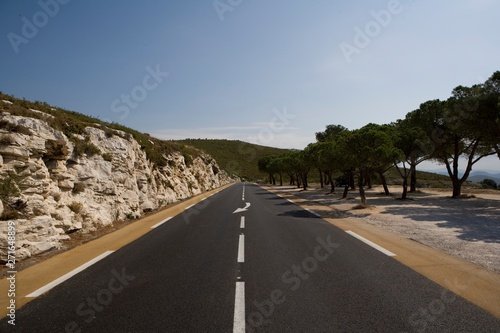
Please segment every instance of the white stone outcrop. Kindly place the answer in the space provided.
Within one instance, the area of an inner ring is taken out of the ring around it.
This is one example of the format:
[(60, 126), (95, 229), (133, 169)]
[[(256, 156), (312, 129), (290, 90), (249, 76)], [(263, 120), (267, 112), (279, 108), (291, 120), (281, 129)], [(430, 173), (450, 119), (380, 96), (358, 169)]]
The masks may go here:
[(0, 201), (0, 213), (4, 217), (0, 224), (0, 262), (5, 262), (7, 253), (7, 227), (9, 214), (4, 214), (7, 209), (15, 216), (17, 238), (16, 243), (16, 260), (21, 260), (36, 254), (59, 248), (63, 240), (70, 238), (73, 232), (90, 232), (119, 220), (138, 217), (144, 213), (226, 184), (233, 181), (217, 164), (211, 156), (201, 153), (187, 165), (184, 157), (179, 151), (165, 156), (166, 166), (159, 167), (150, 162), (139, 144), (130, 134), (114, 130), (112, 136), (107, 128), (85, 127), (85, 135), (78, 135), (79, 139), (86, 140), (99, 148), (100, 154), (76, 156), (74, 143), (60, 131), (51, 127), (44, 120), (26, 117), (15, 116), (5, 112), (0, 115), (0, 122), (10, 124), (9, 128), (22, 128), (22, 131), (13, 131), (0, 128), (0, 181), (5, 185), (9, 179), (15, 185), (8, 203)]

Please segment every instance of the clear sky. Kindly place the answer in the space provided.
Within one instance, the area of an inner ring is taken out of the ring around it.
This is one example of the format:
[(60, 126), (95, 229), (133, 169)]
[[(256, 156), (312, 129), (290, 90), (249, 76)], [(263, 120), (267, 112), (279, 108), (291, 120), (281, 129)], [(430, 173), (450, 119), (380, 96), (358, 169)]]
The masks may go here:
[[(370, 122), (382, 124), (401, 118), (427, 100), (448, 98), (454, 87), (484, 82), (493, 72), (500, 69), (500, 1), (490, 0), (431, 1), (427, 0), (369, 0), (352, 1), (314, 0), (191, 0), (187, 1), (147, 0), (143, 1), (121, 0), (51, 0), (31, 1), (1, 0), (0, 5), (0, 90), (17, 97), (45, 101), (54, 105), (122, 124), (164, 139), (195, 138), (217, 138), (238, 139), (270, 146), (299, 149), (314, 141), (314, 134), (329, 124), (340, 124), (354, 130)], [(496, 158), (490, 168), (500, 169)]]

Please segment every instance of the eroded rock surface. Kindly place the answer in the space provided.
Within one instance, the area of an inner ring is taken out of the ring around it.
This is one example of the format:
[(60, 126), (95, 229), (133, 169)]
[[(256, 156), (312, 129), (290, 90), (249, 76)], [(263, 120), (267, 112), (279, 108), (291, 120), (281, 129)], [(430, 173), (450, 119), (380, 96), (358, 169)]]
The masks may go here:
[[(42, 119), (17, 116), (5, 112), (0, 115), (0, 139), (0, 179), (2, 183), (3, 198), (8, 197), (8, 204), (0, 202), (0, 208), (4, 221), (0, 221), (0, 262), (6, 262), (7, 246), (7, 221), (15, 219), (17, 236), (16, 245), (16, 259), (21, 260), (36, 254), (61, 247), (61, 241), (69, 238), (74, 231), (90, 232), (119, 220), (138, 217), (144, 213), (234, 181), (226, 172), (222, 171), (211, 156), (201, 153), (187, 163), (181, 151), (163, 155), (167, 165), (160, 168), (148, 160), (145, 152), (129, 133), (114, 130), (111, 136), (109, 130), (103, 127), (85, 127), (85, 134), (75, 135), (76, 139), (92, 144), (100, 150), (94, 154), (77, 153), (73, 142), (62, 132), (51, 127)], [(13, 216), (10, 220), (6, 210)]]

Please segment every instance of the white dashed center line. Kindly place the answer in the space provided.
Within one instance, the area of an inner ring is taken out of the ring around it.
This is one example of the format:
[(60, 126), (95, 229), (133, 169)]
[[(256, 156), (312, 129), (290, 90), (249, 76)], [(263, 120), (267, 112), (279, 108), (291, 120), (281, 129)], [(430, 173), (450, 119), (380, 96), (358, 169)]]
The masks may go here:
[(236, 282), (235, 302), (235, 306), (233, 326), (233, 333), (245, 333), (245, 282)]
[(244, 236), (242, 233), (239, 238), (238, 258), (238, 263), (243, 263), (244, 261)]

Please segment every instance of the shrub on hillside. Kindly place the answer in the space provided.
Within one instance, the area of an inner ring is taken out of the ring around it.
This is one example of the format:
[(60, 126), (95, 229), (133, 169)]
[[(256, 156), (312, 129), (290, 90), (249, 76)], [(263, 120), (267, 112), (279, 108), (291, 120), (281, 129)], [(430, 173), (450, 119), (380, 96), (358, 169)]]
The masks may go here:
[(483, 188), (493, 189), (497, 189), (498, 187), (497, 183), (492, 179), (485, 179), (479, 183), (483, 186)]

